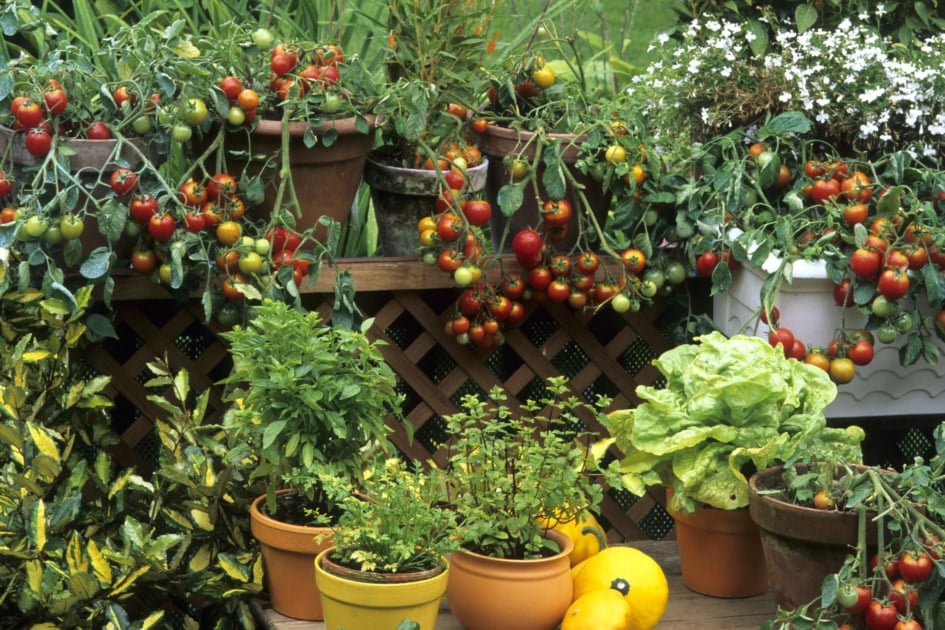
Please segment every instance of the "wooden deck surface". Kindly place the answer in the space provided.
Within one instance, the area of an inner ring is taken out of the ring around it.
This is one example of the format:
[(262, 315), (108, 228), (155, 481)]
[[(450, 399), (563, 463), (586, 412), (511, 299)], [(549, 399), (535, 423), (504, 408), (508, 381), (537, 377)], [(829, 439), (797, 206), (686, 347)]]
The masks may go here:
[[(774, 618), (776, 607), (769, 593), (747, 599), (722, 599), (703, 596), (695, 593), (686, 588), (682, 581), (675, 541), (634, 541), (631, 545), (641, 549), (659, 562), (667, 576), (669, 582), (670, 596), (667, 609), (657, 629), (665, 630), (757, 630), (763, 621)], [(259, 613), (267, 630), (324, 630), (324, 623), (293, 620), (285, 617), (270, 609), (262, 607)], [(462, 626), (444, 608), (439, 617), (435, 630), (462, 630)], [(353, 629), (358, 630), (378, 630), (374, 629)], [(723, 572), (726, 567), (719, 567)]]

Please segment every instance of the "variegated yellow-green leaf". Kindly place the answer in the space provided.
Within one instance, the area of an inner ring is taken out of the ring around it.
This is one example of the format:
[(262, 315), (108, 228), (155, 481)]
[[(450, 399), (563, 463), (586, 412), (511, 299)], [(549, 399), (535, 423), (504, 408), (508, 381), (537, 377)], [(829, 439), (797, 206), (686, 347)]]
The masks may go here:
[(44, 549), (47, 540), (46, 535), (45, 503), (40, 499), (33, 503), (30, 509), (29, 516), (29, 524), (28, 537), (35, 549), (40, 551)]
[(89, 564), (88, 558), (85, 552), (85, 546), (84, 542), (76, 531), (73, 531), (69, 539), (66, 550), (66, 562), (70, 573), (88, 572)]
[(56, 315), (65, 316), (69, 315), (71, 311), (68, 305), (64, 301), (52, 298), (41, 301), (41, 303), (44, 310), (49, 313)]
[(106, 485), (110, 482), (112, 473), (112, 460), (108, 453), (104, 451), (100, 451), (96, 457), (95, 466), (95, 473), (100, 483)]
[(151, 614), (143, 621), (141, 626), (141, 630), (147, 630), (150, 628), (154, 628), (158, 627), (159, 622), (163, 620), (164, 615), (163, 611), (159, 611)]
[(93, 576), (84, 572), (72, 574), (67, 581), (69, 592), (87, 600), (93, 598), (99, 589), (99, 584)]
[(264, 563), (262, 555), (258, 554), (253, 564), (253, 579), (252, 584), (261, 590), (263, 582), (264, 572)]
[[(0, 443), (6, 444), (12, 446), (17, 449), (21, 449), (23, 444), (19, 434), (13, 426), (6, 424), (0, 424)], [(0, 400), (0, 408), (6, 413), (8, 408)], [(13, 413), (13, 409), (9, 409), (9, 413)]]
[(101, 552), (94, 540), (89, 540), (87, 546), (87, 553), (95, 576), (103, 587), (109, 587), (112, 583), (113, 577), (110, 564)]
[(36, 447), (41, 453), (50, 457), (58, 462), (61, 458), (60, 452), (48, 430), (41, 426), (28, 422), (27, 427), (33, 442)]
[(210, 562), (211, 554), (210, 546), (205, 544), (201, 546), (191, 559), (188, 565), (191, 571), (196, 572), (202, 571), (208, 567)]
[(35, 350), (24, 353), (22, 357), (23, 361), (29, 363), (42, 361), (46, 359), (52, 355), (49, 351), (43, 350)]
[(112, 484), (109, 491), (108, 498), (112, 499), (115, 495), (126, 487), (129, 481), (134, 474), (134, 469), (128, 469)]
[(31, 463), (31, 467), (38, 479), (45, 480), (52, 480), (57, 477), (61, 470), (60, 462), (52, 457), (40, 454), (34, 457)]
[(205, 531), (212, 531), (214, 527), (206, 511), (194, 508), (189, 512), (193, 521), (199, 528)]
[(42, 622), (44, 623), (35, 624), (30, 626), (30, 630), (60, 630), (60, 626), (50, 622)]
[(180, 527), (187, 529), (192, 529), (192, 522), (185, 515), (178, 511), (168, 508), (164, 508), (163, 512), (167, 517)]
[(118, 595), (131, 587), (137, 579), (149, 571), (149, 566), (141, 566), (133, 572), (120, 579), (109, 593), (112, 596)]
[(250, 578), (250, 567), (239, 562), (230, 554), (218, 554), (217, 558), (219, 566), (223, 569), (226, 574), (233, 579), (242, 582), (247, 582)]
[(185, 370), (181, 370), (174, 376), (174, 387), (175, 395), (181, 400), (187, 400), (189, 395), (190, 390), (189, 373)]
[(25, 563), (27, 578), (27, 586), (38, 594), (42, 589), (42, 578), (43, 570), (41, 562), (38, 560), (30, 560)]
[(205, 466), (204, 473), (204, 486), (208, 487), (212, 487), (215, 485), (217, 477), (215, 470), (210, 465)]

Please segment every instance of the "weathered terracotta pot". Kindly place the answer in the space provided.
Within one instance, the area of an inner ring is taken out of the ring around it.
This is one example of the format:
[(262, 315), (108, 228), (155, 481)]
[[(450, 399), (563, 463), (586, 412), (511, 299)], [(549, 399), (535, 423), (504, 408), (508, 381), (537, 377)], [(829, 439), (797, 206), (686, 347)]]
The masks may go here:
[(558, 532), (551, 531), (547, 534), (562, 550), (551, 557), (532, 560), (518, 560), (494, 558), (467, 551), (453, 552), (450, 562), (450, 575), (447, 588), (447, 600), (454, 616), (467, 630), (551, 630), (557, 627), (571, 602), (572, 588), (569, 555), (573, 547), (573, 541)]
[(670, 511), (675, 523), (677, 543), (684, 584), (691, 590), (704, 595), (726, 598), (742, 598), (758, 595), (766, 591), (768, 579), (759, 529), (751, 519), (748, 509), (723, 510), (710, 507), (700, 507), (692, 514)]
[[(304, 137), (309, 124), (302, 122), (289, 122), (289, 156), (292, 180), (300, 207), (300, 215), (296, 217), (296, 227), (300, 232), (315, 226), (322, 215), (343, 223), (348, 219), (362, 179), (366, 158), (373, 145), (376, 132), (376, 120), (374, 116), (367, 116), (370, 130), (367, 134), (357, 131), (354, 117), (325, 122), (313, 128), (316, 137), (321, 137), (330, 129), (338, 130), (337, 140), (330, 146), (324, 146), (320, 141), (310, 148), (305, 145)], [(272, 167), (262, 176), (266, 182), (264, 202), (251, 212), (258, 218), (266, 218), (272, 213), (280, 180), (278, 173), (282, 144), (282, 122), (278, 120), (260, 120), (257, 127), (248, 139), (245, 134), (235, 133), (226, 136), (226, 147), (228, 151), (244, 152), (248, 149), (262, 160), (252, 160), (247, 167), (246, 161), (234, 160), (231, 169), (238, 173), (245, 167), (250, 174), (259, 174), (267, 162)], [(316, 232), (316, 238), (324, 239), (326, 231), (320, 227)], [(290, 201), (287, 192), (282, 202)]]
[(407, 619), (417, 622), (422, 630), (433, 630), (439, 613), (440, 601), (446, 589), (448, 578), (448, 567), (444, 566), (430, 571), (388, 574), (380, 573), (367, 573), (347, 568), (330, 561), (331, 548), (319, 553), (315, 563), (315, 575), (322, 603), (326, 630), (335, 630), (361, 628), (378, 630), (397, 627), (400, 622)]
[[(409, 169), (386, 164), (369, 159), (365, 167), (364, 178), (371, 188), (381, 245), (385, 256), (415, 256), (419, 245), (416, 225), (421, 219), (435, 212), (435, 202), (442, 189), (442, 184), (435, 171), (427, 169)], [(467, 194), (473, 196), (485, 190), (489, 163), (487, 159), (480, 164), (470, 168), (466, 171)]]
[[(820, 596), (822, 583), (826, 576), (839, 570), (847, 557), (858, 545), (858, 518), (856, 513), (851, 511), (820, 510), (788, 502), (764, 493), (769, 490), (783, 488), (783, 466), (775, 466), (756, 473), (750, 478), (749, 510), (752, 518), (759, 527), (774, 600), (781, 608), (792, 609), (812, 601)], [(876, 546), (878, 526), (870, 525), (867, 529), (867, 544)]]
[(330, 537), (317, 544), (316, 537), (325, 533), (331, 533), (331, 528), (303, 526), (284, 523), (274, 519), (259, 508), (265, 504), (266, 498), (264, 494), (253, 501), (250, 509), (251, 531), (260, 543), (264, 561), (267, 584), (272, 608), (281, 614), (297, 619), (317, 621), (323, 619), (323, 611), (315, 578), (314, 563), (317, 555), (332, 546)]
[[(501, 187), (510, 182), (510, 176), (502, 159), (508, 155), (517, 155), (530, 163), (534, 160), (537, 147), (535, 143), (533, 132), (512, 129), (490, 124), (482, 137), (480, 149), (490, 160), (487, 189), (487, 198), (493, 206), (491, 229), (496, 246), (508, 222), (510, 238), (505, 243), (507, 251), (511, 246), (511, 236), (521, 229), (538, 226), (540, 207), (530, 187), (525, 193), (523, 203), (511, 218), (506, 218), (499, 209), (497, 196)], [(612, 196), (603, 190), (601, 183), (582, 173), (574, 165), (580, 157), (580, 144), (586, 136), (570, 134), (547, 134), (552, 138), (560, 141), (562, 149), (562, 159), (569, 167), (570, 173), (582, 187), (589, 206), (603, 228)], [(584, 206), (574, 188), (568, 185), (565, 196), (575, 211), (565, 237), (557, 243), (558, 250), (569, 251), (576, 242), (579, 227), (578, 214)], [(538, 186), (542, 199), (548, 199), (547, 193), (543, 187)], [(540, 183), (544, 167), (539, 166), (536, 175)]]

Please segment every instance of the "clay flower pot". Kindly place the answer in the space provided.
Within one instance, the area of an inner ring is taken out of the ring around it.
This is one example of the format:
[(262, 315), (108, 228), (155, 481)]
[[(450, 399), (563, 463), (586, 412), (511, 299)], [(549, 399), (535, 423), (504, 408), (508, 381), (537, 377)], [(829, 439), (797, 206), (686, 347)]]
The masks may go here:
[[(291, 165), (292, 182), (300, 205), (300, 215), (296, 217), (296, 227), (300, 232), (317, 225), (320, 216), (326, 216), (343, 223), (348, 218), (362, 180), (366, 158), (374, 143), (377, 119), (373, 116), (367, 116), (371, 132), (366, 134), (356, 130), (354, 117), (325, 122), (313, 128), (316, 137), (320, 137), (330, 129), (337, 129), (338, 137), (331, 146), (324, 146), (320, 141), (310, 148), (305, 145), (304, 137), (309, 125), (303, 122), (289, 122), (289, 158)], [(258, 218), (265, 218), (272, 214), (279, 184), (278, 170), (282, 146), (282, 120), (261, 120), (249, 138), (239, 133), (230, 134), (226, 139), (227, 151), (251, 151), (253, 155), (263, 157), (261, 161), (252, 160), (247, 172), (258, 175), (266, 162), (274, 167), (262, 175), (266, 184), (264, 202), (253, 211)], [(326, 230), (318, 229), (315, 236), (323, 240)], [(236, 160), (236, 173), (247, 165)], [(282, 202), (289, 202), (287, 193)]]
[(768, 577), (758, 527), (752, 520), (747, 508), (725, 510), (709, 507), (700, 507), (693, 513), (671, 512), (676, 528), (676, 536), (684, 584), (691, 590), (704, 595), (727, 598), (738, 598), (751, 597), (762, 593), (767, 589)]
[(263, 555), (267, 584), (272, 608), (283, 615), (297, 619), (317, 621), (324, 618), (313, 566), (317, 555), (332, 545), (329, 538), (317, 544), (316, 537), (324, 533), (331, 533), (331, 528), (293, 525), (273, 519), (259, 508), (265, 505), (266, 496), (262, 495), (253, 501), (250, 508), (251, 532), (259, 541)]
[[(538, 226), (539, 217), (538, 203), (531, 189), (527, 190), (522, 204), (511, 218), (506, 218), (499, 209), (497, 197), (499, 189), (511, 180), (503, 161), (506, 155), (519, 155), (530, 164), (534, 159), (537, 148), (533, 132), (508, 128), (490, 124), (482, 136), (481, 151), (491, 160), (488, 173), (487, 196), (494, 209), (491, 228), (496, 245), (509, 221), (510, 237), (521, 229)], [(602, 188), (601, 183), (579, 171), (574, 165), (580, 157), (580, 144), (584, 137), (579, 135), (551, 133), (547, 136), (561, 142), (563, 162), (568, 166), (571, 174), (582, 187), (589, 206), (600, 224), (604, 224), (612, 196)], [(576, 243), (579, 226), (578, 214), (585, 209), (575, 189), (568, 185), (565, 196), (574, 210), (566, 237), (557, 243), (559, 251), (568, 251)], [(543, 200), (548, 198), (544, 188), (538, 186)], [(544, 166), (540, 166), (536, 176), (541, 181)]]
[(467, 551), (453, 552), (450, 562), (450, 576), (447, 588), (447, 600), (454, 616), (468, 630), (551, 630), (557, 627), (571, 602), (572, 587), (569, 556), (574, 543), (564, 535), (550, 530), (546, 535), (558, 545), (560, 553), (540, 559), (522, 560), (495, 558)]
[[(443, 186), (435, 170), (425, 169), (409, 169), (386, 164), (369, 159), (365, 167), (365, 180), (371, 188), (381, 245), (385, 256), (416, 256), (418, 246), (417, 223), (425, 216), (430, 216), (435, 210), (435, 203)], [(481, 164), (467, 169), (466, 174), (468, 195), (473, 196), (485, 190), (489, 160), (484, 160)], [(493, 215), (497, 212), (493, 206)]]
[[(756, 473), (750, 478), (749, 510), (752, 518), (759, 527), (774, 600), (783, 609), (792, 609), (812, 601), (820, 596), (822, 583), (826, 576), (839, 570), (847, 557), (858, 544), (858, 517), (855, 511), (822, 510), (795, 504), (778, 498), (765, 491), (783, 488), (783, 466), (775, 466)], [(878, 526), (867, 527), (867, 544), (876, 546)], [(806, 470), (806, 466), (800, 466), (801, 471)]]

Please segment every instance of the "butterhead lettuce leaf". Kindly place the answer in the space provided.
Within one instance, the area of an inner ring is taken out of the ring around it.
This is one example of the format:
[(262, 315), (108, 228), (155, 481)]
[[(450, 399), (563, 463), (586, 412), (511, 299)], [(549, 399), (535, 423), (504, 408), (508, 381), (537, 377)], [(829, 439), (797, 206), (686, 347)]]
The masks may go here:
[(653, 362), (666, 379), (664, 387), (640, 386), (635, 391), (641, 402), (636, 408), (615, 411), (609, 415), (610, 432), (625, 455), (620, 464), (624, 482), (629, 491), (641, 495), (648, 486), (663, 484), (672, 490), (672, 507), (690, 510), (701, 504), (728, 510), (748, 505), (747, 472), (781, 463), (792, 456), (800, 444), (829, 443), (838, 452), (850, 455), (850, 461), (859, 461), (862, 431), (826, 428), (825, 409), (836, 396), (836, 386), (823, 370), (786, 357), (762, 338), (739, 335), (729, 338), (715, 331), (664, 353)]

